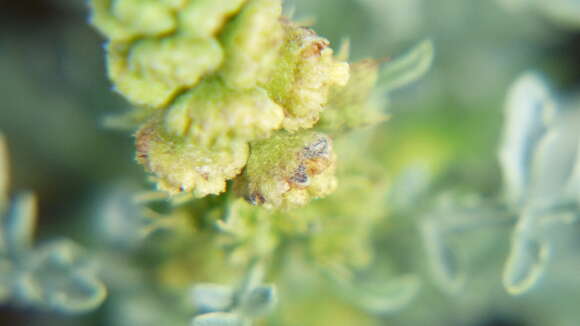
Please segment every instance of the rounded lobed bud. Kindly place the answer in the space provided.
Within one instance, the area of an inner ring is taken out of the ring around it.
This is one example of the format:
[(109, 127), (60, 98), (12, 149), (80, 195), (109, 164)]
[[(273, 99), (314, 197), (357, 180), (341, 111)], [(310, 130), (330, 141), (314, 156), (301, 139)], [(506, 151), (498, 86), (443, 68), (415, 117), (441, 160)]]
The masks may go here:
[(173, 17), (173, 5), (168, 1), (144, 0), (94, 0), (90, 2), (92, 8), (91, 23), (103, 34), (112, 41), (129, 41), (138, 37), (149, 36), (158, 36), (172, 32), (177, 27)]
[(303, 128), (310, 128), (319, 120), (319, 115), (327, 101), (329, 91), (332, 86), (343, 86), (347, 83), (349, 76), (349, 65), (345, 62), (340, 62), (335, 58), (327, 40), (316, 35), (314, 31), (297, 25), (287, 21), (283, 21), (285, 36), (284, 44), (275, 63), (275, 68), (267, 82), (263, 85), (273, 99), (285, 108), (286, 116), (282, 126), (289, 131), (293, 131)]
[(248, 144), (243, 141), (234, 140), (223, 145), (210, 148), (188, 141), (188, 138), (173, 136), (166, 132), (162, 121), (158, 118), (154, 118), (140, 128), (136, 134), (137, 159), (150, 172), (154, 174), (159, 188), (170, 193), (191, 192), (199, 198), (210, 194), (218, 194), (225, 191), (226, 181), (233, 178), (240, 173), (248, 158)]
[(243, 174), (235, 180), (234, 188), (238, 195), (255, 205), (262, 205), (268, 208), (290, 208), (304, 205), (313, 198), (324, 197), (333, 191), (337, 184), (334, 174), (336, 157), (332, 150), (332, 140), (327, 136), (318, 132), (305, 131), (292, 134), (281, 130), (268, 139), (257, 141), (251, 143), (251, 153)]
[(154, 39), (137, 41), (130, 47), (123, 43), (111, 43), (109, 47), (108, 56), (109, 75), (117, 90), (128, 98), (132, 103), (143, 106), (161, 107), (167, 104), (179, 90), (193, 87), (203, 76), (217, 69), (222, 62), (223, 56), (222, 50), (218, 42), (214, 39), (190, 39), (177, 36), (160, 40)]

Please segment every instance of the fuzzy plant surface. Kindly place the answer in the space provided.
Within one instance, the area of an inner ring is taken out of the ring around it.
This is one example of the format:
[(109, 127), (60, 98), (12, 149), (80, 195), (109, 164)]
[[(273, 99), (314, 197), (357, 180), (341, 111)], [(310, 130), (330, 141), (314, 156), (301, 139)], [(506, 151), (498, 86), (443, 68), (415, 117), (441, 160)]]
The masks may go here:
[[(286, 272), (290, 265), (305, 264), (308, 273), (327, 280), (324, 287), (337, 297), (346, 296), (353, 306), (367, 305), (376, 312), (378, 305), (389, 304), (384, 296), (402, 306), (416, 291), (416, 280), (401, 282), (400, 291), (387, 284), (369, 293), (355, 285), (355, 274), (372, 263), (372, 228), (384, 215), (384, 200), (388, 184), (379, 164), (364, 154), (374, 134), (371, 126), (385, 122), (386, 92), (413, 82), (429, 69), (434, 49), (427, 40), (399, 59), (386, 62), (370, 59), (348, 64), (348, 41), (337, 54), (328, 41), (309, 28), (283, 15), (281, 0), (184, 0), (172, 1), (92, 0), (91, 5), (91, 22), (105, 38), (108, 74), (114, 89), (133, 105), (134, 109), (111, 120), (113, 124), (127, 126), (134, 130), (136, 159), (151, 176), (157, 190), (141, 196), (141, 205), (149, 219), (147, 235), (163, 229), (174, 235), (166, 255), (155, 267), (159, 289), (175, 288), (175, 293), (183, 293), (193, 283), (194, 325), (243, 325), (271, 310), (277, 294), (272, 284), (260, 285), (264, 278), (284, 289), (288, 298), (297, 297), (290, 285), (295, 277)], [(289, 311), (298, 305), (290, 304), (274, 317), (279, 324), (292, 323)], [(217, 262), (241, 272), (207, 274)], [(196, 270), (187, 272), (194, 255)], [(255, 277), (256, 266), (267, 271)], [(225, 286), (223, 282), (243, 284), (238, 286)], [(243, 280), (258, 279), (250, 286)]]

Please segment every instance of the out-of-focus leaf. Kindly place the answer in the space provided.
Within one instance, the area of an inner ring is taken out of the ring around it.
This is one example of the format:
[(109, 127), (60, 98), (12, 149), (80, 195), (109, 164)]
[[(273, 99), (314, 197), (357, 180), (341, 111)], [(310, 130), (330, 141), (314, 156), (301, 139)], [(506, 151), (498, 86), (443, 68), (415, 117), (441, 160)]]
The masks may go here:
[(580, 111), (576, 112), (568, 112), (559, 116), (557, 121), (553, 122), (550, 127), (548, 132), (544, 135), (538, 145), (533, 157), (530, 185), (531, 187), (529, 197), (530, 204), (534, 206), (543, 206), (559, 200), (566, 195), (566, 191), (570, 188), (570, 180), (573, 180), (574, 166), (576, 162), (579, 139), (578, 125), (580, 122)]
[(439, 229), (434, 221), (430, 220), (422, 223), (421, 227), (421, 231), (425, 248), (426, 248), (427, 258), (430, 264), (434, 279), (439, 284), (442, 289), (451, 293), (459, 292), (463, 288), (465, 280), (465, 269), (457, 252), (449, 245), (445, 236)]
[(238, 315), (233, 313), (218, 312), (214, 312), (196, 316), (192, 321), (191, 325), (194, 326), (248, 326), (249, 324), (247, 321)]
[(33, 234), (36, 224), (36, 197), (31, 193), (25, 193), (18, 196), (13, 202), (13, 206), (11, 212), (3, 222), (2, 228), (4, 232), (7, 246), (11, 254), (18, 255), (32, 248), (33, 240)]
[(196, 284), (191, 293), (193, 303), (196, 308), (203, 313), (221, 311), (228, 309), (233, 304), (233, 290), (227, 286), (216, 284), (207, 283), (205, 284)]
[(434, 55), (434, 51), (433, 42), (430, 40), (424, 40), (417, 45), (407, 53), (391, 62), (387, 63), (380, 71), (377, 86), (380, 90), (389, 91), (402, 87), (414, 82), (423, 76), (430, 69)]
[(29, 290), (23, 293), (24, 300), (34, 302), (67, 313), (79, 313), (89, 311), (100, 305), (105, 298), (107, 292), (105, 286), (96, 278), (94, 268), (88, 258), (84, 256), (80, 248), (70, 241), (62, 240), (45, 246), (41, 248), (35, 253), (30, 265), (26, 267), (28, 276), (27, 284), (24, 288)]
[(510, 294), (515, 295), (522, 294), (533, 287), (544, 273), (549, 257), (549, 250), (548, 245), (539, 239), (533, 233), (534, 227), (532, 223), (532, 216), (526, 215), (521, 218), (512, 239), (512, 247), (503, 274), (503, 283), (505, 288)]
[(350, 291), (347, 294), (349, 300), (358, 307), (373, 314), (386, 314), (398, 311), (408, 305), (414, 299), (420, 288), (420, 281), (415, 275), (407, 275), (392, 279), (387, 282), (379, 284), (366, 284)]
[(499, 157), (508, 199), (514, 205), (520, 204), (526, 194), (526, 188), (529, 184), (531, 164), (534, 151), (546, 127), (545, 117), (551, 114), (555, 109), (555, 104), (542, 78), (534, 73), (526, 73), (515, 81), (509, 90), (505, 107), (505, 120), (502, 140), (499, 153)]
[(242, 314), (253, 317), (263, 315), (267, 313), (272, 310), (277, 301), (276, 288), (272, 285), (266, 285), (262, 286), (259, 286), (251, 290), (246, 297), (244, 297), (240, 307)]

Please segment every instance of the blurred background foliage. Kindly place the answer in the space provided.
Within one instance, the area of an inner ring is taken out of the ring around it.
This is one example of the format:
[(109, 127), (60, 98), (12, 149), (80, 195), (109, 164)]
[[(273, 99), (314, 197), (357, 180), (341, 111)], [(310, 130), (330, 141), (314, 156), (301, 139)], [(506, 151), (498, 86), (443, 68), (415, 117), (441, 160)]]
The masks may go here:
[[(356, 275), (362, 288), (347, 289), (343, 296), (327, 290), (333, 282), (321, 283), (298, 265), (294, 267), (291, 281), (277, 290), (283, 310), (270, 320), (270, 324), (303, 325), (577, 325), (580, 320), (577, 304), (580, 297), (578, 225), (573, 223), (554, 235), (561, 239), (538, 283), (518, 296), (509, 295), (501, 280), (510, 251), (513, 227), (524, 213), (506, 200), (498, 154), (502, 141), (505, 102), (512, 83), (527, 70), (541, 71), (540, 86), (549, 89), (558, 107), (571, 112), (578, 109), (577, 91), (580, 85), (580, 5), (575, 1), (506, 0), (486, 1), (440, 0), (295, 0), (286, 2), (287, 12), (293, 12), (296, 20), (313, 21), (314, 29), (337, 47), (346, 37), (351, 41), (351, 59), (397, 57), (421, 39), (432, 38), (437, 52), (431, 71), (419, 82), (390, 94), (388, 111), (392, 118), (373, 133), (370, 157), (381, 163), (390, 185), (390, 195), (384, 198), (387, 218), (375, 228), (373, 236), (376, 255), (371, 274)], [(37, 194), (39, 216), (36, 237), (40, 243), (56, 236), (64, 236), (102, 256), (107, 254), (105, 243), (111, 243), (132, 255), (131, 261), (125, 261), (115, 252), (104, 258), (120, 267), (102, 274), (112, 289), (110, 298), (97, 311), (81, 316), (68, 316), (7, 303), (0, 310), (0, 325), (180, 325), (185, 321), (173, 319), (181, 313), (187, 314), (186, 303), (165, 301), (142, 285), (161, 279), (160, 287), (179, 288), (192, 277), (175, 275), (206, 258), (188, 255), (189, 262), (160, 258), (167, 252), (189, 246), (159, 235), (144, 245), (134, 245), (138, 231), (148, 222), (134, 217), (143, 213), (132, 201), (130, 193), (148, 188), (143, 171), (134, 163), (132, 139), (122, 132), (105, 128), (102, 122), (108, 114), (124, 111), (128, 104), (112, 92), (105, 71), (101, 39), (87, 23), (87, 9), (84, 1), (60, 0), (0, 1), (0, 127), (10, 151), (12, 194), (31, 189)], [(368, 293), (374, 279), (392, 281), (382, 286), (393, 294), (382, 301)], [(237, 279), (216, 262), (210, 262), (203, 273), (222, 273), (225, 281)], [(153, 278), (144, 271), (162, 259), (166, 268)], [(207, 248), (204, 254), (213, 257), (221, 255), (214, 248)], [(575, 206), (565, 211), (574, 216), (579, 213)], [(198, 249), (204, 246), (204, 239), (196, 239)], [(115, 280), (131, 280), (123, 284), (114, 284)]]

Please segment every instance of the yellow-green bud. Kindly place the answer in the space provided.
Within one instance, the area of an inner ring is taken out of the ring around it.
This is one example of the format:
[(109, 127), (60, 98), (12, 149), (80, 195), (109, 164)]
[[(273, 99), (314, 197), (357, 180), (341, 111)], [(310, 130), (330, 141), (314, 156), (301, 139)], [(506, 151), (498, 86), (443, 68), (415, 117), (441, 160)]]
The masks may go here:
[(284, 131), (280, 131), (268, 139), (257, 141), (251, 143), (251, 153), (243, 175), (236, 179), (234, 186), (235, 191), (249, 202), (255, 205), (262, 205), (268, 208), (290, 208), (304, 205), (312, 199), (326, 196), (336, 188), (337, 182), (334, 174), (335, 170), (336, 157), (332, 149), (332, 140), (324, 134), (310, 131), (305, 131), (292, 134)]
[(222, 62), (223, 56), (222, 50), (218, 42), (214, 39), (194, 39), (178, 37), (173, 37), (160, 40), (154, 39), (141, 40), (134, 43), (130, 48), (123, 43), (110, 43), (108, 57), (109, 75), (115, 84), (118, 91), (127, 97), (132, 103), (143, 106), (160, 107), (166, 105), (178, 91), (193, 87), (203, 76), (216, 70)]
[(114, 41), (129, 41), (137, 37), (150, 36), (158, 36), (171, 33), (177, 28), (173, 11), (176, 5), (175, 0), (172, 5), (171, 1), (143, 0), (94, 0), (90, 2), (92, 9), (91, 21), (100, 31), (110, 39)]
[(170, 193), (191, 192), (199, 198), (210, 194), (218, 194), (225, 191), (226, 181), (234, 177), (240, 173), (247, 160), (248, 154), (248, 144), (243, 141), (235, 140), (209, 148), (189, 141), (187, 137), (176, 137), (166, 132), (161, 119), (154, 118), (140, 128), (136, 135), (137, 159), (150, 172), (154, 174), (159, 188)]
[(283, 118), (283, 109), (269, 98), (264, 90), (258, 88), (245, 90), (232, 89), (226, 86), (218, 79), (204, 80), (198, 87), (180, 96), (168, 110), (165, 119), (167, 130), (176, 135), (189, 137), (191, 142), (208, 147), (217, 144), (227, 145), (230, 141), (249, 141), (269, 136), (272, 130), (279, 129)]
[(214, 37), (223, 27), (225, 22), (240, 9), (247, 0), (197, 0), (193, 1), (187, 1), (187, 5), (183, 10), (179, 11), (178, 20), (179, 18), (180, 30), (192, 37), (203, 38), (207, 38)]
[(286, 109), (286, 118), (283, 123), (283, 127), (289, 131), (293, 131), (303, 128), (310, 128), (318, 121), (320, 113), (327, 102), (329, 90), (333, 86), (343, 86), (347, 83), (349, 76), (349, 67), (347, 63), (336, 60), (327, 40), (316, 35), (312, 30), (299, 26), (288, 21), (283, 21), (285, 36), (284, 44), (275, 65), (275, 69), (264, 86), (274, 100)]
[(281, 9), (281, 1), (263, 0), (250, 0), (238, 16), (229, 23), (222, 34), (221, 39), (226, 52), (224, 64), (221, 74), (230, 87), (241, 88), (252, 88), (259, 82), (264, 82), (273, 68), (281, 45), (284, 39), (284, 35), (280, 21)]

